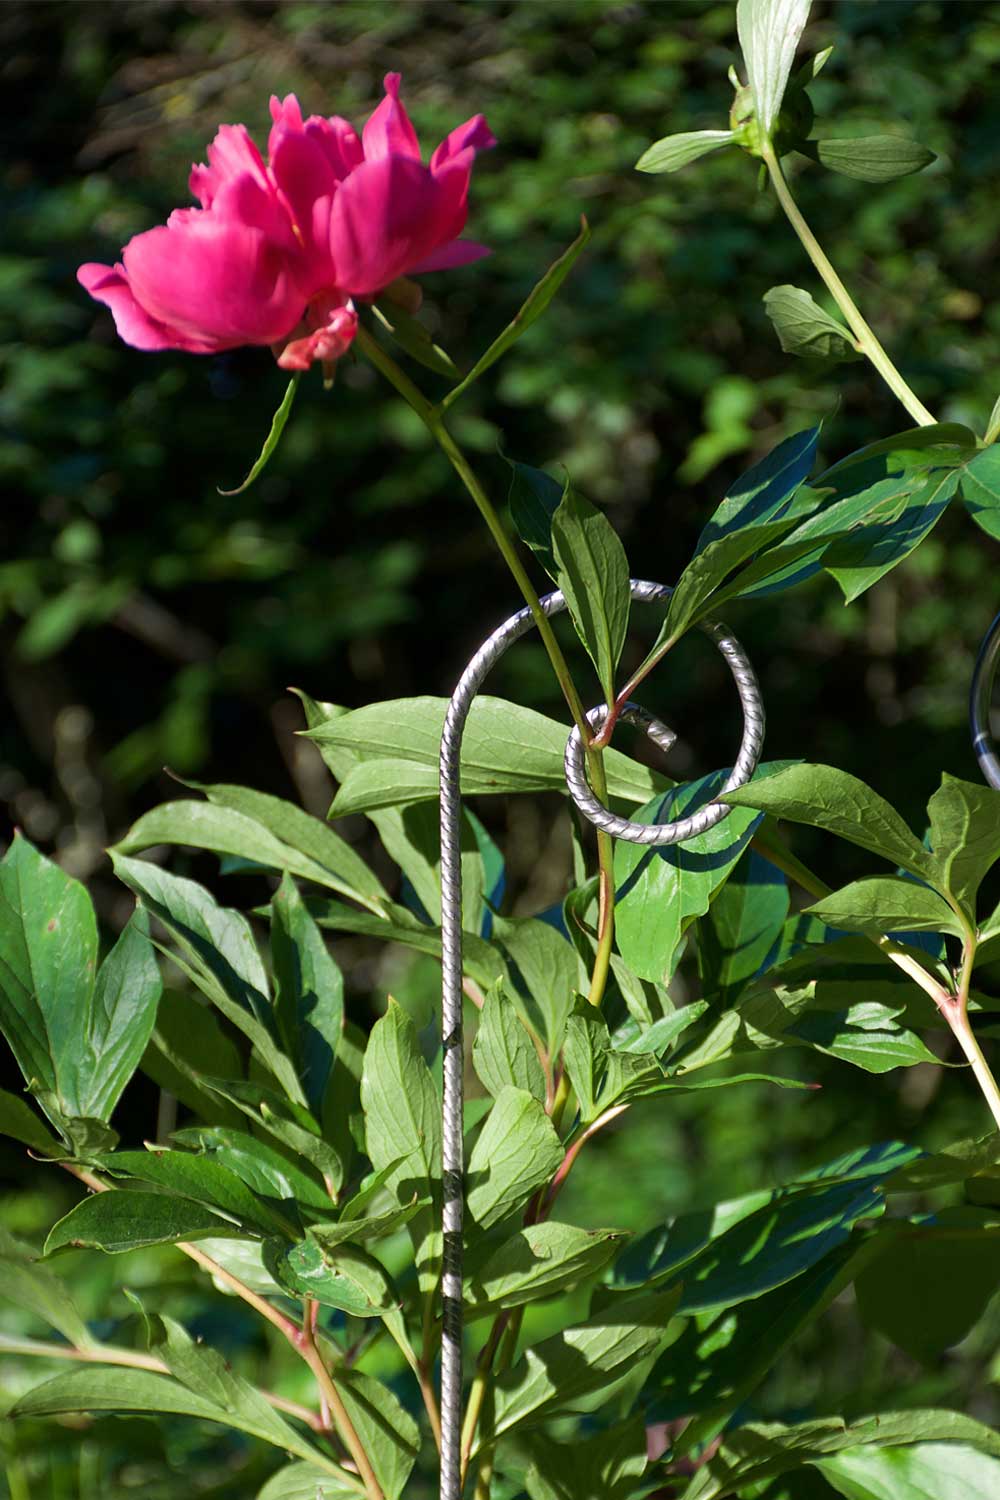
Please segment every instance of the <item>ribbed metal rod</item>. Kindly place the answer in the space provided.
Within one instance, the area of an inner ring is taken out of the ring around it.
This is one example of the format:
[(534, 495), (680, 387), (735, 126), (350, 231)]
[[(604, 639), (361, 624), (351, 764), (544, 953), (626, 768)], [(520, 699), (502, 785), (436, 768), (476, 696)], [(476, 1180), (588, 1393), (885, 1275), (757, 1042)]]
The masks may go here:
[[(450, 701), (443, 726), (440, 757), (442, 944), (443, 1134), (443, 1228), (440, 1500), (461, 1500), (463, 1199), (463, 1041), (460, 757), (462, 739), (471, 706), (488, 672), (509, 647), (533, 627), (533, 615), (526, 606), (503, 623), (482, 645), (466, 667)], [(702, 627), (727, 658), (736, 680), (745, 714), (743, 744), (727, 788), (744, 783), (751, 776), (760, 753), (764, 720), (756, 679), (742, 649), (724, 626), (707, 621)], [(670, 837), (655, 839), (657, 828), (621, 820), (593, 799), (582, 772), (583, 746), (579, 743), (580, 777), (569, 789), (590, 820), (625, 840), (640, 842), (676, 842), (720, 820), (731, 810), (717, 803), (674, 825), (660, 825)], [(672, 591), (666, 586), (642, 580), (630, 580), (632, 600), (666, 604)], [(636, 705), (629, 705), (626, 717), (643, 724), (650, 736), (664, 748), (672, 739), (672, 733)], [(554, 591), (539, 600), (546, 617), (567, 608), (562, 592)], [(570, 758), (573, 737), (566, 749)]]
[(1000, 660), (1000, 613), (992, 623), (982, 643), (974, 669), (970, 697), (970, 728), (974, 749), (984, 778), (991, 787), (1000, 789), (1000, 757), (990, 729), (991, 705), (994, 685)]

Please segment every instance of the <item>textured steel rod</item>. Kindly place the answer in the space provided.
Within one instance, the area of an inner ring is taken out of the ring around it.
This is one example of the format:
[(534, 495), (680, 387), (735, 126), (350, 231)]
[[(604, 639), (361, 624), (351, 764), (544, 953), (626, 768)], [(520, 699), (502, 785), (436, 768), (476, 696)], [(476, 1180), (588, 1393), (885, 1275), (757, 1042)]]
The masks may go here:
[(981, 645), (974, 670), (970, 695), (970, 727), (974, 750), (984, 778), (991, 787), (1000, 789), (1000, 759), (990, 728), (991, 701), (1000, 658), (1000, 613), (992, 623)]
[[(442, 938), (443, 1139), (443, 1217), (440, 1500), (461, 1500), (463, 1181), (463, 1040), (460, 759), (462, 738), (470, 709), (486, 675), (508, 648), (533, 627), (532, 613), (526, 606), (506, 620), (481, 646), (467, 666), (450, 701), (443, 726), (440, 759)], [(763, 734), (763, 714), (755, 676), (741, 649), (725, 627), (708, 621), (703, 627), (729, 661), (741, 696), (746, 721), (739, 760), (740, 780), (730, 777), (726, 787), (742, 784), (753, 774)], [(625, 840), (649, 843), (656, 826), (628, 823), (596, 804), (586, 815)], [(673, 734), (636, 705), (629, 705), (625, 716), (643, 724), (651, 738), (666, 749)], [(666, 604), (672, 591), (666, 586), (642, 580), (629, 581), (633, 600)], [(567, 608), (562, 592), (554, 591), (539, 600), (546, 617)], [(706, 828), (731, 810), (714, 803)], [(675, 842), (692, 834), (683, 831), (659, 842)], [(583, 778), (583, 798), (594, 801)], [(683, 820), (685, 826), (701, 815)]]

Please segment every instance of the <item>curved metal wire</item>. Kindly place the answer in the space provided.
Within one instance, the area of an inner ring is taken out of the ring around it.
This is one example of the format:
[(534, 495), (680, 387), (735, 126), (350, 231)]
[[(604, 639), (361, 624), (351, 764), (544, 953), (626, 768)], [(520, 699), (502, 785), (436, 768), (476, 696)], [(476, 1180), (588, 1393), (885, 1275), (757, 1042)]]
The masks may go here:
[(981, 645), (973, 673), (970, 696), (970, 729), (975, 753), (985, 780), (992, 788), (1000, 789), (1000, 756), (990, 730), (990, 715), (993, 690), (1000, 660), (1000, 613), (992, 623)]
[[(678, 843), (704, 832), (726, 818), (733, 809), (720, 802), (710, 803), (685, 818), (668, 823), (647, 825), (628, 820), (611, 813), (593, 794), (585, 777), (585, 751), (579, 729), (575, 725), (567, 742), (564, 764), (566, 781), (575, 804), (589, 821), (613, 837), (645, 846), (662, 846)], [(704, 622), (702, 628), (716, 644), (730, 666), (743, 706), (744, 728), (741, 746), (734, 766), (721, 791), (728, 792), (746, 784), (752, 777), (759, 761), (763, 743), (765, 720), (756, 675), (740, 644), (720, 622)], [(641, 724), (655, 742), (663, 743), (663, 727), (636, 704), (628, 703), (620, 718)], [(587, 721), (596, 732), (603, 725), (608, 713), (607, 705), (601, 705), (588, 713)]]
[[(440, 1500), (461, 1500), (463, 1168), (463, 1078), (462, 951), (460, 754), (462, 738), (471, 706), (488, 672), (507, 649), (533, 626), (533, 616), (526, 606), (503, 623), (482, 645), (466, 667), (450, 701), (443, 726), (440, 757), (442, 936), (443, 1137), (443, 1228)], [(738, 685), (747, 721), (739, 762), (745, 770), (753, 745), (755, 766), (763, 733), (763, 713), (755, 676), (740, 647), (723, 625), (706, 623), (704, 627), (728, 659)], [(632, 600), (666, 603), (672, 591), (664, 585), (641, 580), (630, 580)], [(673, 740), (672, 732), (635, 705), (629, 707), (651, 735), (664, 748)], [(554, 591), (539, 600), (546, 617), (567, 608), (562, 591)], [(600, 817), (638, 831), (641, 842), (650, 842), (651, 826), (626, 823), (596, 804)], [(752, 765), (740, 782), (730, 777), (726, 787), (742, 784), (752, 773)], [(690, 835), (673, 833), (671, 843)], [(631, 841), (632, 833), (616, 835)], [(583, 792), (591, 797), (584, 779)]]

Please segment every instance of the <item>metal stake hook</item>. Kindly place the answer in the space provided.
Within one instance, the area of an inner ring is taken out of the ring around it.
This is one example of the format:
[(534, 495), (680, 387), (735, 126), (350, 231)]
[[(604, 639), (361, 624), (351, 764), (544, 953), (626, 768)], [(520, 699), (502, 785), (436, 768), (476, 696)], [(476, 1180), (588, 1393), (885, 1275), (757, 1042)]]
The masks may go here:
[(989, 628), (980, 648), (974, 669), (970, 694), (970, 728), (974, 750), (984, 778), (991, 787), (1000, 790), (1000, 756), (990, 730), (990, 714), (993, 689), (1000, 659), (1000, 614), (998, 614)]
[[(462, 737), (472, 703), (492, 665), (534, 624), (530, 609), (523, 608), (503, 623), (479, 648), (464, 672), (449, 703), (442, 732), (440, 760), (442, 953), (443, 1122), (443, 1227), (440, 1500), (461, 1500), (463, 1200), (463, 1082), (462, 943), (460, 758)], [(725, 627), (707, 621), (704, 628), (728, 660), (740, 693), (745, 722), (742, 747), (726, 788), (744, 784), (752, 775), (760, 755), (764, 718), (756, 677), (740, 646)], [(590, 819), (607, 828), (626, 841), (651, 842), (652, 825), (631, 824), (616, 818), (593, 800), (581, 772), (579, 786), (569, 788)], [(726, 817), (730, 809), (718, 802), (676, 825), (664, 825), (656, 842), (678, 842)], [(631, 597), (638, 601), (666, 603), (672, 591), (664, 585), (640, 580), (630, 580)], [(554, 591), (539, 600), (546, 617), (567, 608), (561, 591)], [(645, 715), (643, 722), (660, 744), (669, 732)], [(572, 774), (573, 737), (566, 751)]]

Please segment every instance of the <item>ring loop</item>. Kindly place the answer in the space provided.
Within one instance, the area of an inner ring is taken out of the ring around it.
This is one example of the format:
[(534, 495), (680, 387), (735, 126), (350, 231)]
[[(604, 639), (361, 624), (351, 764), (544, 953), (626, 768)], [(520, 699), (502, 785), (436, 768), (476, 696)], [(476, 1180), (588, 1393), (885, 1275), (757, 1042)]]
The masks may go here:
[(992, 788), (1000, 789), (1000, 758), (990, 728), (990, 716), (992, 695), (1000, 659), (1000, 613), (992, 623), (981, 645), (973, 673), (970, 695), (970, 728), (974, 749), (983, 777)]
[[(585, 773), (585, 752), (578, 726), (574, 727), (567, 742), (564, 760), (565, 778), (573, 801), (584, 816), (600, 830), (627, 842), (650, 846), (661, 846), (679, 843), (706, 831), (725, 819), (734, 809), (720, 802), (713, 802), (682, 819), (662, 824), (642, 824), (616, 816), (594, 796)], [(756, 674), (741, 645), (722, 622), (705, 620), (700, 627), (716, 645), (728, 664), (736, 684), (744, 714), (743, 736), (737, 759), (721, 791), (728, 792), (749, 783), (757, 767), (763, 744), (765, 717)], [(674, 735), (637, 704), (627, 703), (620, 717), (644, 727), (651, 739), (667, 748), (663, 735)], [(591, 728), (598, 732), (606, 720), (609, 708), (603, 703), (586, 714)]]

